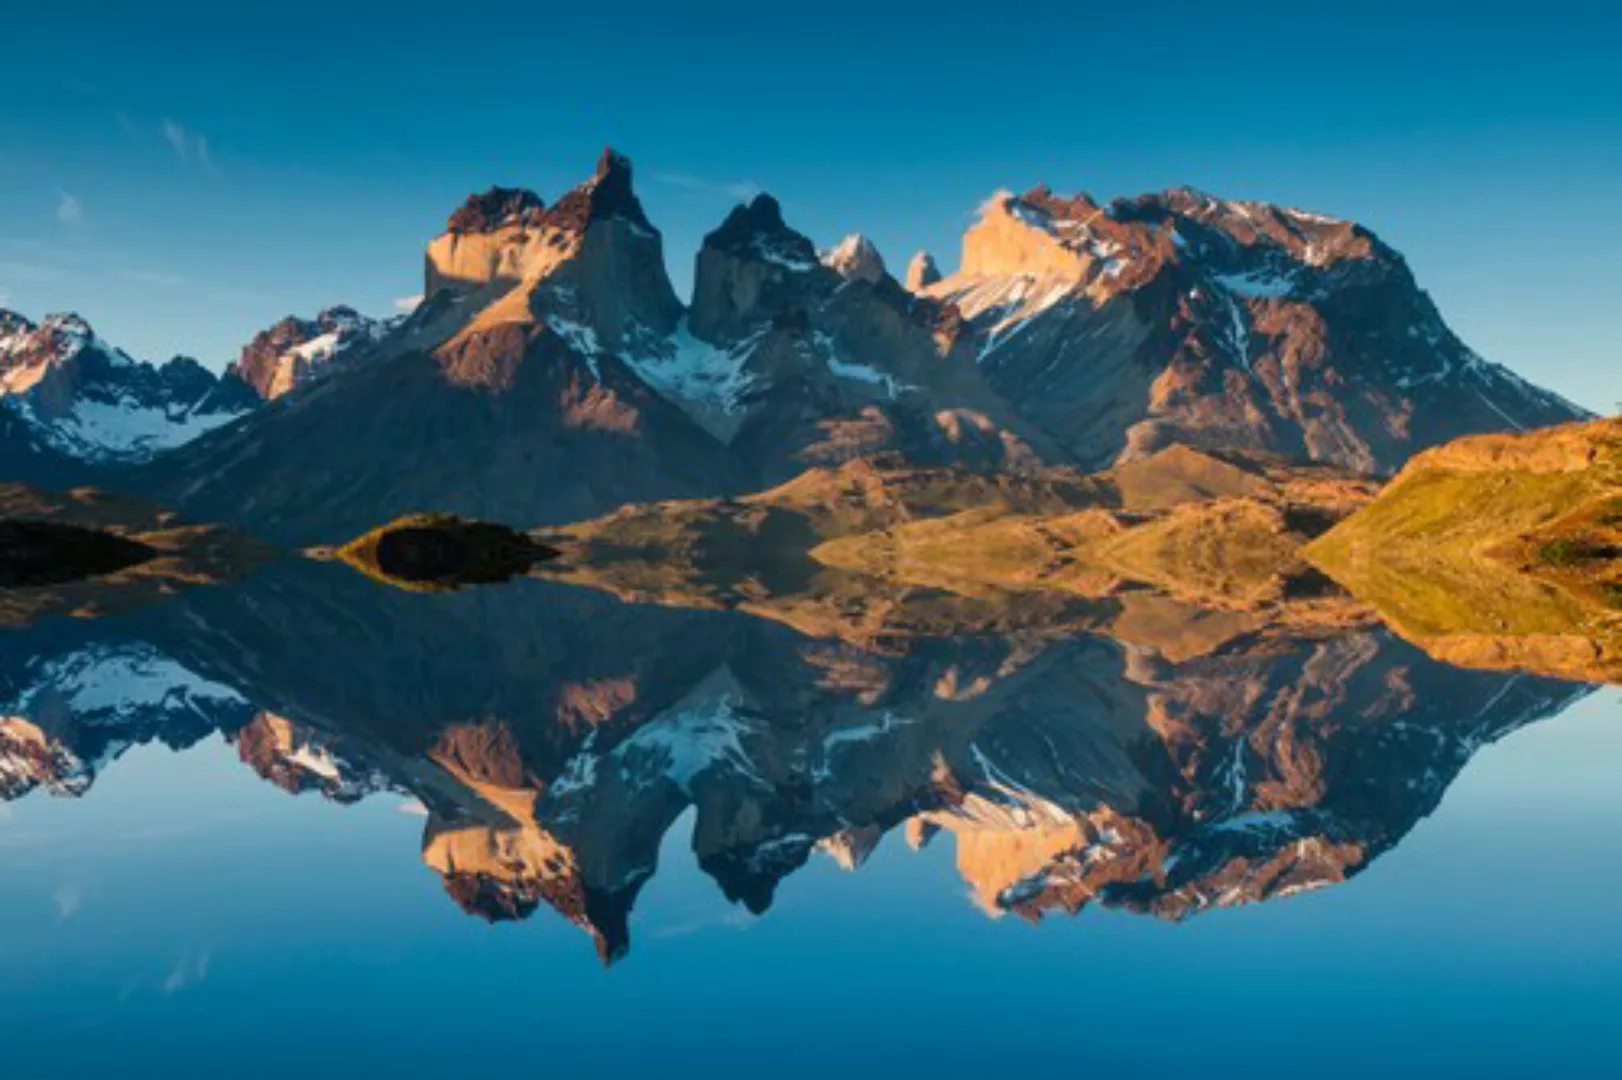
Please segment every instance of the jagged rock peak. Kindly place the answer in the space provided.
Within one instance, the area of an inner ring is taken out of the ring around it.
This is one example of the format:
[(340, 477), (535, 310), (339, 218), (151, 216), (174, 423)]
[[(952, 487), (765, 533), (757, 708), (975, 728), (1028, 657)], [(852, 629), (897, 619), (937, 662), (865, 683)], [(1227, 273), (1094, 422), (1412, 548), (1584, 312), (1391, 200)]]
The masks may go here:
[(909, 291), (918, 292), (941, 280), (942, 276), (932, 255), (928, 251), (920, 250), (913, 255), (908, 264), (906, 274), (906, 286)]
[(0, 339), (8, 338), (20, 334), (32, 333), (36, 328), (34, 323), (19, 313), (6, 309), (0, 309)]
[[(101, 354), (116, 367), (135, 363), (128, 355), (102, 341), (86, 320), (76, 313), (60, 313), (47, 315), (37, 324), (14, 312), (0, 312), (0, 368), (28, 368), (37, 372), (74, 360), (88, 348)], [(13, 386), (1, 389), (17, 389)]]
[(884, 278), (887, 272), (882, 256), (872, 242), (860, 233), (850, 233), (835, 246), (822, 254), (821, 263), (847, 279), (861, 279), (875, 284)]
[(372, 319), (345, 305), (336, 305), (320, 312), (312, 320), (289, 315), (253, 337), (227, 372), (249, 385), (260, 398), (271, 400), (312, 382), (333, 370), (336, 360), (380, 339), (392, 325), (389, 321)]
[(785, 224), (779, 202), (769, 194), (761, 193), (747, 204), (741, 204), (734, 208), (720, 226), (705, 237), (702, 247), (751, 260), (773, 263), (791, 270), (806, 271), (819, 265), (815, 248), (809, 239)]
[(1244, 248), (1262, 248), (1278, 251), (1301, 263), (1321, 268), (1346, 259), (1376, 258), (1396, 262), (1397, 254), (1382, 244), (1372, 232), (1352, 221), (1266, 202), (1223, 199), (1187, 186), (1112, 203), (1107, 213), (1117, 221), (1167, 224), (1173, 219), (1218, 233)]
[(634, 191), (631, 159), (605, 146), (592, 177), (563, 196), (547, 214), (548, 223), (560, 228), (583, 231), (591, 222), (611, 218), (623, 218), (645, 229), (654, 229)]
[(552, 228), (582, 231), (591, 221), (614, 217), (626, 218), (643, 227), (651, 226), (634, 192), (632, 164), (628, 158), (610, 148), (605, 148), (591, 177), (565, 194), (550, 209), (538, 194), (526, 188), (493, 187), (481, 194), (472, 195), (448, 219), (447, 232), (457, 234), (486, 234), (509, 228)]
[(507, 227), (536, 225), (541, 221), (545, 208), (543, 200), (529, 189), (493, 186), (484, 193), (472, 195), (448, 218), (447, 231), (457, 233), (488, 233)]

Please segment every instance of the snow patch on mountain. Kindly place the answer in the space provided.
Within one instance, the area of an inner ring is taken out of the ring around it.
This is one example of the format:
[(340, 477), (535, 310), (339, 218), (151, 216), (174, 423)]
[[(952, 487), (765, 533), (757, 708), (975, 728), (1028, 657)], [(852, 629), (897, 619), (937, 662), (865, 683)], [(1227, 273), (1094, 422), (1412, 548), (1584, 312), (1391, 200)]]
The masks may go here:
[(145, 405), (133, 395), (125, 395), (115, 402), (90, 399), (75, 402), (66, 414), (51, 418), (39, 415), (31, 403), (23, 403), (18, 412), (37, 428), (46, 444), (73, 457), (92, 462), (142, 461), (157, 453), (177, 447), (242, 416), (242, 412), (198, 412), (189, 407), (176, 410), (157, 405)]
[(97, 464), (130, 464), (146, 461), (155, 454), (183, 444), (250, 411), (252, 400), (240, 383), (230, 382), (242, 395), (233, 399), (226, 384), (194, 361), (178, 358), (161, 367), (137, 361), (103, 340), (77, 315), (52, 315), (37, 326), (10, 312), (0, 312), (0, 405), (11, 408), (46, 446), (76, 459)]
[(96, 645), (56, 658), (43, 665), (34, 681), (4, 711), (33, 716), (43, 709), (69, 712), (80, 723), (121, 723), (156, 709), (169, 713), (189, 712), (211, 720), (220, 706), (246, 706), (246, 701), (237, 691), (199, 676), (149, 644)]
[(1286, 273), (1265, 269), (1259, 269), (1236, 273), (1221, 273), (1213, 275), (1214, 280), (1224, 289), (1239, 296), (1250, 299), (1276, 299), (1289, 297), (1296, 289), (1296, 283), (1292, 276)]
[(654, 388), (679, 405), (713, 409), (725, 414), (735, 413), (756, 380), (745, 367), (748, 358), (766, 332), (763, 328), (729, 348), (716, 346), (694, 336), (684, 318), (668, 339), (654, 341), (642, 350), (624, 352), (620, 358)]
[(752, 241), (753, 250), (763, 260), (796, 273), (808, 272), (816, 268), (816, 262), (801, 258), (775, 242), (773, 237), (758, 235)]
[(689, 796), (695, 778), (717, 767), (764, 785), (742, 741), (753, 732), (753, 725), (741, 710), (739, 701), (732, 693), (724, 693), (714, 699), (676, 707), (640, 729), (614, 749), (613, 757), (626, 781), (642, 787), (661, 778), (669, 780)]

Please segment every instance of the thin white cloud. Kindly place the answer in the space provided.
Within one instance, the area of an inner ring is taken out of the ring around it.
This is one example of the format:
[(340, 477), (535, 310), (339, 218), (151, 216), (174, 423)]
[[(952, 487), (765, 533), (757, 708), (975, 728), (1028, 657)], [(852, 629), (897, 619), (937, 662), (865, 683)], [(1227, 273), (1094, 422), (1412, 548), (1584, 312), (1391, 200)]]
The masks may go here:
[(83, 224), (85, 214), (82, 200), (67, 191), (60, 191), (55, 213), (58, 220), (69, 227), (76, 228)]
[(398, 298), (393, 301), (393, 307), (399, 312), (408, 314), (415, 311), (422, 303), (424, 299), (422, 293), (410, 296)]
[(166, 119), (162, 122), (160, 130), (163, 137), (182, 160), (189, 160), (191, 151), (190, 136), (186, 129), (175, 121)]
[(184, 955), (179, 959), (161, 984), (161, 993), (165, 996), (173, 995), (191, 985), (202, 982), (207, 979), (211, 955), (210, 951), (204, 951), (194, 957)]
[(78, 885), (70, 884), (64, 884), (57, 889), (53, 896), (53, 900), (57, 916), (59, 922), (64, 922), (71, 918), (83, 907), (83, 895), (82, 890)]
[(747, 202), (762, 193), (762, 187), (750, 180), (722, 181), (708, 179), (687, 174), (662, 172), (652, 174), (649, 179), (657, 184), (690, 192), (724, 197), (738, 201)]
[(165, 118), (159, 126), (161, 136), (181, 161), (190, 164), (195, 163), (212, 173), (218, 171), (213, 159), (208, 138), (172, 119)]

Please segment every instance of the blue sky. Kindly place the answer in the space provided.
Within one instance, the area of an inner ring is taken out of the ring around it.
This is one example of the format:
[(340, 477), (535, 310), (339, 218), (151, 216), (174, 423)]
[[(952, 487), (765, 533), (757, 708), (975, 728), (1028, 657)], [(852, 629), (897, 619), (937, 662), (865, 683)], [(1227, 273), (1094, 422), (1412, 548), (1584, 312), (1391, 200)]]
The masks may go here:
[(663, 229), (677, 290), (686, 291), (696, 243), (743, 193), (764, 188), (781, 197), (791, 221), (822, 245), (853, 229), (869, 233), (894, 265), (926, 246), (949, 268), (974, 207), (993, 190), (1044, 182), (1106, 198), (1187, 183), (1229, 197), (1269, 199), (1363, 221), (1404, 252), (1457, 331), (1478, 350), (1597, 410), (1622, 399), (1622, 352), (1615, 242), (1622, 229), (1622, 13), (1555, 1), (1500, 17), (1487, 5), (1365, 3), (1337, 15), (1276, 3), (1119, 5), (646, 4), (496, 7), (287, 4), (18, 5), (6, 15), (7, 58), (0, 66), (0, 303), (31, 315), (76, 308), (110, 338), (151, 359), (183, 351), (219, 367), (271, 320), (344, 301), (379, 314), (420, 289), (421, 248), (468, 191), (520, 183), (552, 199), (587, 173), (604, 142), (633, 156), (648, 212)]

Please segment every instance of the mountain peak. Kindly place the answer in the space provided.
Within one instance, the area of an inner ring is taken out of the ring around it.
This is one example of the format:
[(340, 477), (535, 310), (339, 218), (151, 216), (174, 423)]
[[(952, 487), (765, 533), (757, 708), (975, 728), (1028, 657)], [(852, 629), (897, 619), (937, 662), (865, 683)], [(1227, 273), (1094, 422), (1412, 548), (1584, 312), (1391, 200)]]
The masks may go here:
[(88, 322), (76, 313), (47, 314), (37, 325), (16, 312), (2, 312), (0, 316), (0, 357), (7, 372), (0, 391), (15, 391), (37, 382), (48, 369), (68, 363), (92, 346), (104, 355), (108, 364), (121, 365), (134, 363), (127, 355), (101, 342)]
[(605, 145), (599, 157), (594, 177), (601, 180), (617, 173), (623, 173), (628, 181), (632, 168), (631, 161), (626, 155), (622, 154), (609, 145)]
[(36, 328), (34, 323), (19, 313), (6, 309), (0, 309), (0, 349), (3, 349), (5, 340), (18, 335), (32, 333)]
[(820, 262), (812, 241), (785, 223), (778, 201), (763, 192), (746, 204), (736, 205), (719, 227), (705, 236), (697, 257), (693, 301), (689, 315), (691, 328), (701, 339), (712, 341), (737, 335), (758, 322), (803, 308), (806, 288), (820, 289), (839, 280)]
[(531, 226), (539, 223), (545, 209), (544, 201), (532, 191), (524, 188), (509, 188), (493, 186), (483, 193), (472, 195), (449, 217), (446, 231), (454, 233), (490, 233), (502, 228)]
[(820, 265), (815, 247), (807, 237), (785, 223), (778, 200), (762, 192), (748, 203), (736, 206), (719, 227), (704, 237), (703, 249), (722, 252), (749, 261), (762, 261), (793, 272), (807, 272)]
[(1382, 246), (1372, 232), (1351, 221), (1267, 202), (1224, 199), (1185, 185), (1159, 194), (1118, 201), (1111, 211), (1123, 221), (1166, 223), (1170, 218), (1185, 223), (1195, 232), (1203, 229), (1219, 234), (1218, 244), (1243, 250), (1276, 252), (1300, 264), (1320, 269), (1345, 260), (1396, 259), (1395, 253)]
[(548, 225), (582, 232), (591, 222), (616, 217), (625, 219), (645, 229), (653, 229), (634, 191), (631, 159), (605, 146), (591, 178), (565, 194), (547, 214)]
[(451, 218), (449, 230), (429, 243), (424, 296), (431, 299), (446, 286), (464, 294), (497, 285), (499, 291), (483, 298), (477, 308), (462, 308), (463, 315), (470, 314), (525, 280), (534, 284), (580, 256), (593, 223), (615, 221), (624, 223), (623, 233), (613, 244), (658, 245), (660, 236), (648, 219), (634, 191), (631, 161), (609, 148), (603, 152), (592, 175), (548, 207), (531, 190), (498, 187), (473, 198)]
[(705, 247), (736, 253), (746, 252), (759, 237), (790, 237), (805, 241), (805, 245), (809, 248), (811, 243), (786, 225), (779, 202), (768, 193), (759, 193), (747, 203), (740, 203), (731, 210), (720, 226), (706, 235), (703, 242)]
[(876, 247), (861, 233), (851, 233), (821, 256), (821, 263), (847, 279), (861, 279), (875, 284), (884, 278), (887, 273), (883, 259)]
[(906, 274), (906, 286), (909, 291), (918, 292), (940, 281), (942, 276), (933, 257), (928, 251), (919, 250), (912, 257), (908, 264)]
[(378, 342), (391, 325), (388, 321), (370, 319), (349, 306), (340, 304), (321, 311), (312, 320), (289, 315), (253, 337), (227, 371), (249, 385), (263, 399), (272, 400), (331, 373), (341, 365), (335, 362), (352, 360), (362, 347)]
[(40, 443), (70, 460), (97, 465), (138, 463), (238, 416), (251, 407), (252, 401), (216, 393), (222, 381), (193, 360), (178, 358), (160, 366), (137, 360), (100, 338), (85, 319), (74, 313), (48, 315), (37, 326), (14, 314), (0, 324), (10, 332), (0, 334), (0, 394), (13, 416), (32, 429)]
[(1120, 223), (1084, 193), (1061, 198), (1043, 184), (1021, 195), (1000, 190), (982, 205), (978, 221), (963, 237), (962, 275), (969, 278), (1020, 275), (1093, 285), (1117, 276), (1130, 265), (1148, 264), (1139, 257), (1160, 245), (1149, 229)]

